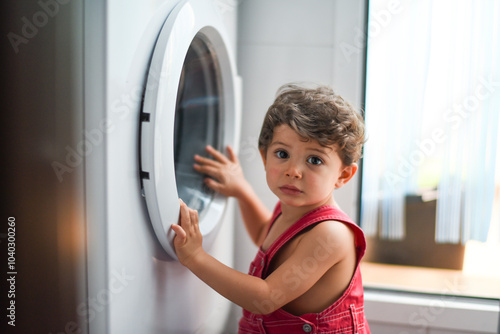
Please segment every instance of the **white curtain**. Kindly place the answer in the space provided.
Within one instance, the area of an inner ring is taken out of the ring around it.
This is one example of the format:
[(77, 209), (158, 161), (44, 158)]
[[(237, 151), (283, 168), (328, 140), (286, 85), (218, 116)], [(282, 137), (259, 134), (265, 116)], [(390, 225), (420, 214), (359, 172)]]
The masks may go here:
[(367, 235), (378, 235), (382, 238), (401, 239), (405, 238), (405, 200), (407, 195), (427, 193), (433, 188), (437, 189), (436, 241), (458, 243), (472, 239), (482, 241), (486, 240), (491, 219), (494, 195), (500, 107), (500, 62), (499, 27), (500, 0), (438, 0), (400, 1), (397, 7), (394, 1), (371, 0), (369, 7), (366, 103), (365, 107), (368, 138), (364, 152), (362, 186), (361, 224)]

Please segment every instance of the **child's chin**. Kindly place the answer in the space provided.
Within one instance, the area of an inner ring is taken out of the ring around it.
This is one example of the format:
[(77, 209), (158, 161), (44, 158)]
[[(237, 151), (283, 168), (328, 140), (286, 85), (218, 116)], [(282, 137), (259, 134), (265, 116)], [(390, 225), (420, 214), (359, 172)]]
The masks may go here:
[(282, 203), (292, 207), (307, 207), (313, 204), (302, 200), (291, 198), (282, 198), (280, 199)]

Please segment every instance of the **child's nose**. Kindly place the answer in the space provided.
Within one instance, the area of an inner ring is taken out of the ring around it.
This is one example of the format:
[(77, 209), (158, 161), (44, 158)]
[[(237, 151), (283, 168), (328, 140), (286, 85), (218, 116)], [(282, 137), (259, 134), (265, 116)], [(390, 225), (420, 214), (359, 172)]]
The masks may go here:
[(293, 178), (299, 179), (303, 176), (302, 175), (299, 165), (298, 167), (298, 164), (293, 163), (289, 163), (288, 167), (285, 172), (286, 176)]

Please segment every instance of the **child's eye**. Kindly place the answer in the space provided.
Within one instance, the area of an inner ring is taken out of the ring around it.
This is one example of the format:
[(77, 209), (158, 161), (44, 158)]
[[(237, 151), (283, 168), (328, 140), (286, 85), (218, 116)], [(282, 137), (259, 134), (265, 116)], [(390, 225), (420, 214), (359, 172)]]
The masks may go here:
[(280, 159), (287, 159), (289, 156), (287, 152), (282, 150), (279, 150), (275, 152), (275, 155)]
[(319, 165), (323, 163), (323, 161), (318, 157), (314, 156), (307, 158), (307, 162), (312, 164), (315, 165)]

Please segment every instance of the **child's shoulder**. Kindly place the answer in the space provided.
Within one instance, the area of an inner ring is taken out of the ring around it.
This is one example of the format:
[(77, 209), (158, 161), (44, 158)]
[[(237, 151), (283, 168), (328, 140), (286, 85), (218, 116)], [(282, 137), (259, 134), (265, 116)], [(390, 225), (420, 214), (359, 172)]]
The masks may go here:
[(355, 244), (355, 236), (354, 232), (350, 226), (343, 222), (334, 220), (325, 220), (316, 224), (305, 232), (302, 237), (302, 242), (309, 243), (313, 248), (323, 247), (340, 255), (346, 252), (350, 252)]

